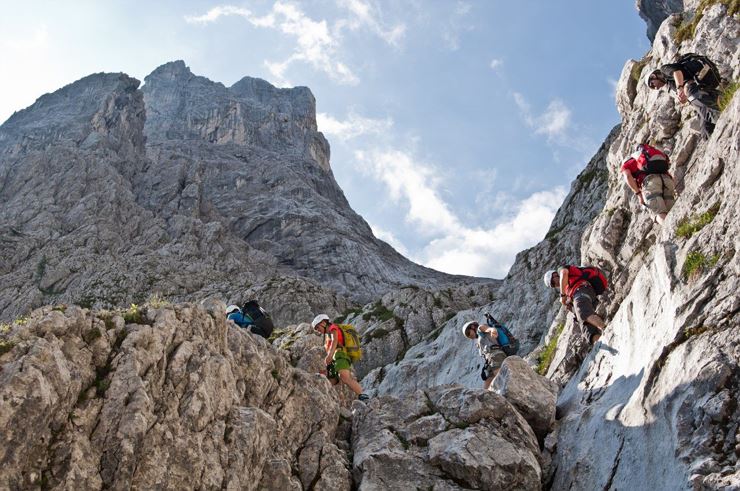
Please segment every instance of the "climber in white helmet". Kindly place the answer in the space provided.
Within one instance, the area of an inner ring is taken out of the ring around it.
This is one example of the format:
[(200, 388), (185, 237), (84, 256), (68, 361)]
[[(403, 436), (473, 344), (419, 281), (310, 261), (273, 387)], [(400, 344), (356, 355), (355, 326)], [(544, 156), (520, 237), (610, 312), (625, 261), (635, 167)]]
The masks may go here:
[(498, 372), (504, 360), (507, 356), (499, 343), (498, 336), (498, 330), (494, 327), (489, 326), (475, 321), (469, 321), (462, 325), (462, 334), (467, 338), (476, 342), (480, 355), (485, 361), (481, 373), (481, 377), (484, 382), (484, 388), (488, 389)]
[(346, 385), (354, 392), (358, 395), (358, 399), (362, 401), (368, 400), (369, 396), (364, 393), (361, 386), (353, 376), (351, 371), (352, 361), (345, 349), (345, 331), (336, 324), (331, 323), (329, 316), (325, 314), (318, 314), (312, 321), (311, 326), (316, 333), (324, 336), (324, 347), (326, 352), (326, 356), (324, 362), (327, 367), (327, 376), (332, 383), (336, 385), (340, 381)]

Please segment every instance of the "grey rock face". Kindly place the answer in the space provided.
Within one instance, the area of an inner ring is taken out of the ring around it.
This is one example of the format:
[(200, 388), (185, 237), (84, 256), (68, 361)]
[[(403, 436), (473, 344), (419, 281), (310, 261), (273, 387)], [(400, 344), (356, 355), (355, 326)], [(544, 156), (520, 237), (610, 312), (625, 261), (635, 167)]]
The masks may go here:
[(658, 29), (663, 21), (671, 15), (684, 11), (684, 0), (636, 0), (636, 7), (640, 15), (647, 24), (647, 37), (653, 42)]
[(8, 320), (44, 304), (59, 303), (106, 306), (140, 303), (153, 293), (178, 301), (217, 296), (241, 303), (248, 294), (264, 294), (278, 321), (288, 323), (304, 320), (315, 310), (339, 313), (355, 302), (365, 302), (402, 285), (441, 286), (459, 279), (411, 263), (373, 236), (368, 225), (352, 211), (329, 170), (329, 145), (315, 126), (315, 102), (308, 88), (277, 89), (260, 80), (245, 78), (229, 88), (192, 74), (182, 62), (171, 62), (152, 72), (141, 91), (136, 80), (121, 74), (95, 74), (39, 99), (34, 105), (13, 115), (0, 130), (0, 318)]
[(140, 318), (71, 307), (64, 312), (46, 309), (35, 311), (28, 322), (8, 333), (14, 347), (0, 356), (0, 421), (4, 428), (0, 450), (0, 480), (13, 490), (41, 486), (57, 489), (193, 489), (308, 489), (350, 489), (351, 482), (346, 455), (333, 444), (340, 410), (329, 383), (291, 366), (286, 356), (270, 347), (264, 340), (224, 323), (221, 313), (224, 305), (215, 301), (206, 309), (192, 305), (144, 309)]
[(490, 389), (506, 398), (514, 406), (530, 425), (541, 442), (551, 430), (555, 420), (555, 411), (558, 389), (555, 383), (537, 373), (521, 358), (517, 356), (511, 356), (506, 358)]
[(503, 397), (488, 391), (467, 389), (457, 386), (440, 386), (424, 391), (417, 391), (401, 399), (388, 396), (372, 400), (366, 405), (358, 404), (355, 411), (352, 434), (354, 453), (353, 467), (360, 490), (457, 489), (520, 490), (539, 489), (541, 473), (536, 439), (526, 422)]

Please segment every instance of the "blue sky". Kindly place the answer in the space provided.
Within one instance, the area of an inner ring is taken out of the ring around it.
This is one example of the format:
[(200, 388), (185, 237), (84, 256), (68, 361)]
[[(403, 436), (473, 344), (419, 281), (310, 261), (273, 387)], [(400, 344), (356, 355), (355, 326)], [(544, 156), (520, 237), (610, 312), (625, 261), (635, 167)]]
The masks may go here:
[(578, 173), (619, 118), (614, 105), (614, 85), (627, 58), (640, 58), (649, 48), (644, 26), (631, 1), (489, 1), (261, 0), (227, 2), (189, 1), (132, 2), (128, 1), (0, 1), (0, 94), (0, 122), (44, 94), (93, 72), (122, 71), (140, 79), (168, 60), (183, 59), (194, 73), (230, 85), (246, 75), (263, 78), (279, 86), (306, 85), (316, 96), (319, 127), (331, 142), (333, 171), (354, 209), (369, 222), (378, 236), (415, 261), (447, 272), (502, 277), (518, 252), (542, 239), (573, 178)]

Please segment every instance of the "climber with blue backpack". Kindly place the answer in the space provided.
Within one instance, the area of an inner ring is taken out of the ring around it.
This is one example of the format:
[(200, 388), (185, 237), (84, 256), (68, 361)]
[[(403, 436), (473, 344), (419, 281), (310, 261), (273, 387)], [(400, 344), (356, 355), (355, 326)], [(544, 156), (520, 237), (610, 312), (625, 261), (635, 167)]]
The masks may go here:
[(519, 347), (519, 342), (513, 335), (506, 326), (498, 322), (490, 313), (486, 313), (486, 326), (474, 321), (466, 322), (462, 327), (462, 333), (467, 339), (475, 340), (480, 354), (485, 361), (481, 373), (481, 377), (484, 382), (484, 388), (488, 389), (498, 372), (504, 360), (508, 356), (517, 354)]
[(548, 270), (543, 277), (546, 287), (560, 289), (560, 303), (570, 311), (575, 310), (575, 315), (591, 346), (598, 341), (607, 325), (602, 318), (596, 314), (595, 309), (598, 303), (597, 296), (602, 294), (608, 288), (608, 282), (603, 272), (598, 268), (590, 266), (583, 266), (565, 265), (555, 270)]
[(690, 103), (697, 111), (702, 123), (702, 138), (707, 139), (712, 132), (719, 114), (719, 107), (718, 103), (719, 93), (718, 88), (721, 83), (721, 77), (718, 69), (714, 63), (705, 56), (692, 53), (688, 53), (681, 56), (673, 63), (663, 65), (659, 68), (649, 72), (645, 78), (646, 85), (651, 89), (660, 89), (664, 86), (668, 86), (669, 90), (676, 92), (680, 104)]
[(270, 316), (258, 303), (256, 300), (248, 300), (241, 309), (236, 305), (229, 305), (225, 312), (228, 320), (230, 320), (238, 326), (262, 337), (268, 339), (272, 333), (274, 325)]
[(639, 144), (636, 151), (621, 165), (621, 171), (629, 187), (640, 200), (641, 204), (653, 213), (657, 222), (662, 225), (668, 213), (674, 205), (675, 199), (675, 188), (674, 179), (668, 171), (669, 167), (669, 157), (663, 152), (647, 144)]
[(311, 325), (315, 333), (324, 336), (325, 340), (324, 346), (326, 353), (324, 361), (327, 368), (326, 373), (330, 381), (335, 385), (341, 381), (357, 394), (360, 401), (367, 401), (370, 397), (363, 392), (362, 388), (353, 376), (351, 372), (352, 363), (361, 359), (361, 353), (359, 337), (352, 326), (331, 323), (327, 314), (319, 314), (313, 320)]

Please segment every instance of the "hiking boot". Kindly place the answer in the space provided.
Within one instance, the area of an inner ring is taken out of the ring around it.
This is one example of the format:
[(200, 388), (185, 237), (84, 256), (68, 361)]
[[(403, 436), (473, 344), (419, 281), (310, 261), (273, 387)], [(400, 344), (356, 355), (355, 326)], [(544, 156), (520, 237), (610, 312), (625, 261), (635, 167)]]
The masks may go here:
[(370, 396), (364, 393), (363, 393), (358, 396), (358, 400), (365, 402), (366, 401), (370, 399)]
[(594, 329), (598, 332), (593, 333), (589, 338), (589, 346), (593, 346), (595, 342), (594, 337), (599, 337), (600, 338), (603, 334), (603, 330), (595, 327), (593, 325)]

